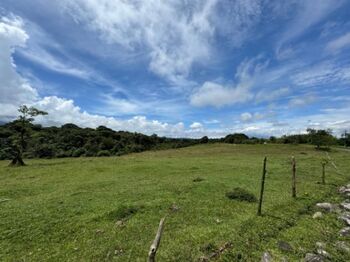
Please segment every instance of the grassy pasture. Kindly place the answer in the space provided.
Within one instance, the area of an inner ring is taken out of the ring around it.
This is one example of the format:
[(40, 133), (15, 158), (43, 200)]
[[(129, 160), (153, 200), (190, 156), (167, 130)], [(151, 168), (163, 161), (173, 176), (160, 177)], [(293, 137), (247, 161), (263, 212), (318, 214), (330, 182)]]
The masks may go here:
[[(319, 220), (312, 219), (312, 214), (316, 211), (314, 204), (320, 201), (342, 201), (336, 193), (337, 185), (348, 183), (350, 172), (350, 152), (335, 150), (329, 153), (345, 176), (337, 174), (331, 166), (327, 166), (326, 185), (321, 185), (321, 162), (326, 154), (307, 145), (245, 145), (211, 144), (172, 150), (138, 153), (120, 157), (37, 160), (26, 160), (28, 166), (19, 168), (7, 167), (8, 162), (0, 161), (0, 261), (145, 261), (161, 217), (167, 215), (163, 236), (157, 257), (159, 261), (198, 261), (199, 257), (210, 254), (228, 242), (232, 242), (232, 248), (226, 251), (219, 257), (218, 261), (259, 261), (263, 251), (269, 251), (276, 259), (285, 257), (292, 261), (301, 260), (307, 252), (315, 251), (315, 242), (320, 241), (327, 243), (327, 251), (332, 254), (334, 261), (350, 261), (349, 255), (336, 250), (332, 243), (341, 238), (337, 233), (342, 226), (335, 214), (327, 214)], [(263, 211), (263, 217), (256, 217), (257, 203), (232, 200), (226, 197), (226, 193), (236, 187), (244, 188), (258, 197), (262, 170), (262, 161), (265, 154), (268, 158)], [(290, 161), (292, 154), (297, 158), (297, 200), (291, 198), (291, 166)], [(287, 241), (293, 250), (283, 251), (278, 246), (278, 241)], [(179, 208), (175, 212), (171, 206)]]

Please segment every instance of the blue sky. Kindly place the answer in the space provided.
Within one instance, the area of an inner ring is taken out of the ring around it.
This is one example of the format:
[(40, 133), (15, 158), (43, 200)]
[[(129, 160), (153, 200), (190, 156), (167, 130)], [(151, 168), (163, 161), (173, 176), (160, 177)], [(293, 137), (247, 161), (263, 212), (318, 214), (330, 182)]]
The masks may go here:
[(331, 128), (336, 135), (350, 128), (350, 2), (345, 0), (293, 1), (239, 0), (235, 1), (199, 0), (188, 1), (170, 0), (166, 1), (152, 0), (72, 0), (48, 1), (40, 0), (24, 1), (2, 0), (0, 4), (0, 121), (7, 121), (16, 117), (16, 108), (24, 103), (38, 107), (49, 112), (48, 116), (37, 120), (44, 125), (59, 125), (69, 122), (91, 127), (105, 125), (117, 130), (126, 130), (177, 137), (199, 137), (204, 135), (218, 137), (235, 132), (243, 132), (249, 135), (266, 136), (306, 132), (306, 128)]

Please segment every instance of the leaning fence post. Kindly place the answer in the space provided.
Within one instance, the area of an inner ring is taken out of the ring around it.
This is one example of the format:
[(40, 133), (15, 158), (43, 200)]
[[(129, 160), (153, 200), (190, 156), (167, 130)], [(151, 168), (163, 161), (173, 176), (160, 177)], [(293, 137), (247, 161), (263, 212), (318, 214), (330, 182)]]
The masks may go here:
[(156, 235), (156, 236), (150, 248), (148, 256), (148, 262), (155, 262), (155, 259), (158, 248), (160, 243), (161, 237), (163, 230), (163, 228), (165, 217), (161, 219), (159, 225)]
[(263, 162), (263, 170), (261, 182), (261, 187), (259, 203), (257, 215), (261, 215), (262, 204), (263, 198), (264, 188), (266, 172), (266, 162), (267, 160), (266, 155)]
[(296, 161), (294, 155), (292, 158), (292, 197), (295, 198), (296, 198)]
[(322, 184), (325, 185), (325, 169), (326, 163), (324, 160), (322, 163)]

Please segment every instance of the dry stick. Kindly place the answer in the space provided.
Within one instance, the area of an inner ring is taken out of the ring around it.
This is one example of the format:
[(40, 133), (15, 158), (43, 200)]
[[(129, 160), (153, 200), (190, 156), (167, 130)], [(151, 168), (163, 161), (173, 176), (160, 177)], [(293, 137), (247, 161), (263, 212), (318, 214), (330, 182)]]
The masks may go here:
[(292, 158), (292, 197), (295, 198), (296, 198), (296, 163), (294, 155)]
[(324, 162), (322, 162), (322, 184), (325, 185), (325, 169), (326, 163)]
[(343, 175), (343, 173), (341, 173), (338, 169), (336, 165), (329, 155), (327, 151), (326, 154), (329, 161), (333, 166), (335, 170), (338, 174)]
[(261, 187), (259, 203), (257, 215), (260, 216), (261, 214), (262, 205), (263, 199), (264, 188), (266, 172), (266, 163), (267, 159), (265, 156), (263, 163), (263, 170), (261, 183)]
[(159, 225), (156, 236), (150, 248), (150, 250), (148, 256), (148, 262), (155, 262), (155, 258), (157, 251), (158, 248), (160, 243), (161, 237), (163, 230), (163, 228), (165, 217), (161, 219)]

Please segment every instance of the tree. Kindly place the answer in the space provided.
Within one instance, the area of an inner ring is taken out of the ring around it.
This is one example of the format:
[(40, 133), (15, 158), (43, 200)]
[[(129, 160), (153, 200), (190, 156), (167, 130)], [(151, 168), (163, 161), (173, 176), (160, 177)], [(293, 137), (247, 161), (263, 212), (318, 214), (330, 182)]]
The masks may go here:
[(235, 134), (230, 134), (225, 137), (224, 140), (225, 143), (238, 144), (240, 144), (247, 140), (249, 140), (249, 137), (246, 135), (242, 133), (233, 133)]
[(209, 138), (207, 136), (203, 136), (200, 140), (200, 143), (203, 144), (208, 143), (209, 142)]
[(25, 151), (27, 144), (27, 140), (29, 137), (31, 129), (31, 124), (36, 116), (43, 115), (47, 115), (48, 113), (37, 109), (33, 107), (27, 107), (25, 104), (19, 107), (18, 111), (20, 114), (15, 122), (15, 131), (13, 143), (14, 155), (12, 160), (10, 164), (12, 166), (21, 166), (25, 165), (23, 158), (23, 152)]
[(319, 149), (323, 146), (328, 147), (332, 144), (334, 144), (335, 139), (332, 135), (332, 134), (331, 130), (317, 130), (309, 128), (307, 130), (310, 140), (311, 144), (316, 145), (316, 148)]

